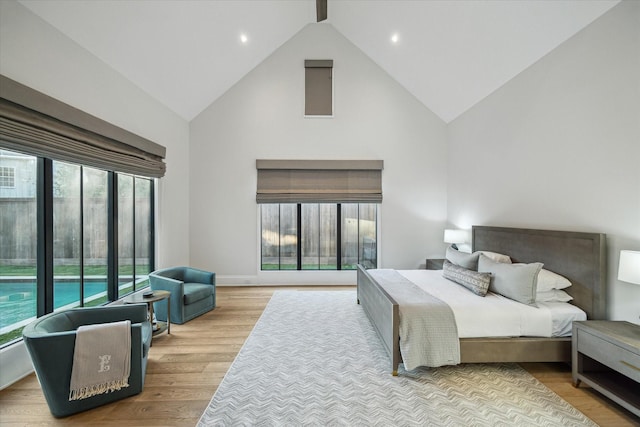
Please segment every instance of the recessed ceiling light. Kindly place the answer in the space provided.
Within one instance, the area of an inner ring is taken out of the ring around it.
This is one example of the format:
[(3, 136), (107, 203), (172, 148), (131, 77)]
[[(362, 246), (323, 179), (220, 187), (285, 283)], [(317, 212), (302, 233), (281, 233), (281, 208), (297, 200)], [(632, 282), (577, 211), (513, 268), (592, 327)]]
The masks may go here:
[(243, 34), (240, 34), (240, 40), (242, 44), (247, 44), (248, 42), (248, 37), (245, 33), (241, 33)]
[(391, 36), (391, 42), (395, 44), (397, 44), (398, 43), (400, 38), (398, 33), (393, 33)]

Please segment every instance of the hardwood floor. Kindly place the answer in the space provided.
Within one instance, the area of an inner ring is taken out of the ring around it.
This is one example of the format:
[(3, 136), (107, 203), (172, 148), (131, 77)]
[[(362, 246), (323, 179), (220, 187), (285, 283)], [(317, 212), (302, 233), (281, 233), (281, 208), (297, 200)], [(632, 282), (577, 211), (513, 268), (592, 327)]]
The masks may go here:
[[(144, 391), (140, 394), (96, 409), (61, 419), (51, 416), (35, 376), (32, 374), (0, 392), (0, 426), (69, 425), (116, 426), (194, 426), (208, 404), (218, 385), (258, 319), (274, 291), (283, 287), (221, 287), (217, 288), (217, 309), (182, 325), (171, 325), (171, 336), (164, 333), (155, 337), (151, 349)], [(561, 364), (533, 364), (522, 364), (534, 376), (548, 387), (601, 426), (640, 426), (640, 419), (585, 386), (576, 389), (571, 384), (571, 373), (568, 366)], [(329, 286), (325, 287), (286, 287), (286, 289), (311, 290), (325, 289), (334, 290), (348, 288)]]

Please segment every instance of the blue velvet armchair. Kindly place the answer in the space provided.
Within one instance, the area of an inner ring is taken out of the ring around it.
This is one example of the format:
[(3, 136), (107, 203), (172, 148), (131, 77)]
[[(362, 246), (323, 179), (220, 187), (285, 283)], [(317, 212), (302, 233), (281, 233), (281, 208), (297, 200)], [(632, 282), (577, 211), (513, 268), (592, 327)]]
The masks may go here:
[[(62, 417), (90, 409), (137, 394), (143, 390), (149, 350), (153, 333), (148, 317), (147, 304), (134, 304), (70, 309), (43, 316), (26, 326), (23, 331), (23, 338), (51, 413), (56, 417)], [(76, 332), (79, 326), (123, 321), (131, 320), (131, 361), (129, 387), (80, 400), (69, 401), (70, 385), (76, 336)]]
[[(149, 274), (150, 286), (152, 290), (165, 290), (171, 292), (170, 305), (171, 323), (182, 324), (215, 308), (216, 300), (216, 294), (215, 273), (188, 267), (173, 267), (155, 271)], [(157, 319), (161, 321), (167, 321), (167, 310), (165, 302), (154, 304), (154, 311)]]

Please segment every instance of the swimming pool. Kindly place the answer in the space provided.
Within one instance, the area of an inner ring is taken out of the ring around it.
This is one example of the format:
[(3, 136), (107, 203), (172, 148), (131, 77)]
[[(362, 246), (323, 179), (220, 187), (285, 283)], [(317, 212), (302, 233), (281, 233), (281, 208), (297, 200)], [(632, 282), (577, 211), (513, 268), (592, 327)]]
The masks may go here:
[[(37, 292), (37, 285), (34, 277), (10, 281), (0, 280), (0, 324), (0, 332), (4, 332), (5, 328), (25, 321), (34, 318), (37, 312), (36, 304)], [(70, 305), (76, 305), (80, 298), (80, 283), (77, 279), (73, 280), (62, 280), (56, 279), (54, 286), (54, 310)], [(106, 280), (102, 279), (85, 280), (84, 287), (85, 302), (106, 296), (107, 285)]]

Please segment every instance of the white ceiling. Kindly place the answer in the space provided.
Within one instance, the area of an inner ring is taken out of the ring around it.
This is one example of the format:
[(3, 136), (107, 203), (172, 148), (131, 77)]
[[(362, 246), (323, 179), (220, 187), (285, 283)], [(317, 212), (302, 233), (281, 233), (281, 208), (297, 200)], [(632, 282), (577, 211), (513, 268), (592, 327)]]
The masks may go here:
[[(328, 23), (345, 36), (443, 120), (448, 123), (617, 4), (619, 0), (416, 0), (405, 1), (350, 0), (328, 0)], [(315, 0), (19, 0), (25, 6), (186, 120), (191, 120), (275, 50), (308, 24), (315, 22)], [(241, 32), (248, 36), (247, 44), (240, 43)], [(399, 35), (395, 45), (390, 39), (393, 32)]]

